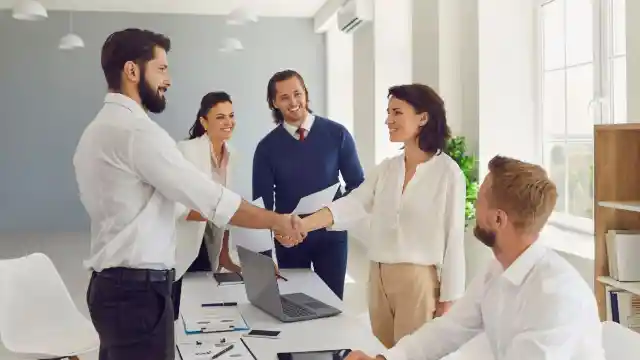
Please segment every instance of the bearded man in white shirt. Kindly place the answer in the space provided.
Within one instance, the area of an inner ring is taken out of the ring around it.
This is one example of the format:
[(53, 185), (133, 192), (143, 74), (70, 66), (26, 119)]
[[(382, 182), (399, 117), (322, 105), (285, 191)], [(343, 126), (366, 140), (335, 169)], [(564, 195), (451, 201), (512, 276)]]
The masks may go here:
[(189, 217), (195, 221), (209, 220), (221, 228), (228, 223), (243, 227), (269, 229), (290, 234), (292, 241), (283, 241), (286, 246), (298, 244), (305, 235), (298, 230), (299, 218), (274, 213), (251, 205), (204, 174), (182, 156), (174, 141), (165, 130), (149, 118), (147, 112), (161, 113), (166, 105), (165, 93), (171, 84), (168, 69), (167, 53), (170, 48), (170, 40), (163, 35), (140, 29), (128, 29), (111, 34), (103, 45), (101, 63), (109, 90), (103, 108), (85, 130), (79, 142), (73, 159), (81, 200), (91, 219), (91, 256), (84, 265), (93, 271), (87, 295), (91, 318), (100, 338), (100, 360), (171, 360), (175, 359), (173, 306), (171, 296), (171, 287), (175, 277), (176, 254), (175, 225), (176, 202), (192, 209)]
[[(396, 346), (379, 355), (375, 359), (398, 360), (433, 360), (440, 359), (456, 350), (482, 331), (486, 333), (495, 360), (604, 360), (600, 322), (595, 298), (589, 287), (573, 267), (556, 253), (537, 242), (540, 232), (554, 209), (557, 197), (557, 188), (540, 166), (496, 155), (489, 163), (489, 172), (481, 186), (476, 204), (477, 224), (473, 232), (478, 239), (493, 250), (496, 258), (484, 274), (475, 278), (465, 294), (445, 315), (425, 325), (414, 333), (401, 339)], [(346, 360), (369, 360), (374, 359), (360, 351), (353, 351)]]

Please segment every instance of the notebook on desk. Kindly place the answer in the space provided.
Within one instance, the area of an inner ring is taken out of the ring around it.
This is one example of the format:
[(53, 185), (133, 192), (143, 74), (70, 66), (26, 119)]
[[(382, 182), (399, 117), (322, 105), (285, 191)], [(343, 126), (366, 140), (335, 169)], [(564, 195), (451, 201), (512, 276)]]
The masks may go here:
[(241, 274), (239, 273), (231, 272), (227, 272), (225, 273), (221, 272), (219, 273), (214, 273), (213, 276), (216, 281), (219, 285), (232, 285), (243, 284), (244, 280)]

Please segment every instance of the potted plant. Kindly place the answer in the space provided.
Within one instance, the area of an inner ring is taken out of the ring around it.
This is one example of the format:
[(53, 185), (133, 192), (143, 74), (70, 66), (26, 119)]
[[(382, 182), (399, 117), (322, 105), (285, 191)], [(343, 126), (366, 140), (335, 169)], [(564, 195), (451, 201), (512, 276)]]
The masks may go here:
[(466, 227), (475, 220), (475, 203), (479, 186), (478, 181), (477, 161), (475, 156), (469, 153), (467, 147), (466, 138), (463, 136), (455, 136), (448, 141), (445, 153), (455, 160), (463, 172), (466, 178), (466, 202), (465, 211)]
[(476, 239), (473, 233), (473, 227), (475, 227), (475, 203), (477, 196), (479, 186), (478, 175), (478, 169), (476, 157), (468, 152), (465, 138), (461, 136), (450, 138), (445, 152), (456, 161), (466, 177), (466, 188), (465, 225), (466, 229), (465, 236), (465, 261), (466, 282), (467, 286), (475, 276), (484, 270), (493, 257), (492, 251)]

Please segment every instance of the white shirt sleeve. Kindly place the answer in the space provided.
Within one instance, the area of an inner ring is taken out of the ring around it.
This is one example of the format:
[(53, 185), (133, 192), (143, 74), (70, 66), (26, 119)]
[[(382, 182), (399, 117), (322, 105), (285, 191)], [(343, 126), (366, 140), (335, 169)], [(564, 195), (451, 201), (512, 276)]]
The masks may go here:
[(477, 276), (463, 297), (455, 303), (445, 315), (426, 323), (413, 334), (405, 336), (392, 348), (381, 354), (388, 360), (437, 360), (457, 350), (464, 344), (482, 331), (483, 326), (480, 303), (484, 289), (485, 276)]
[(360, 186), (352, 190), (348, 195), (336, 200), (326, 207), (331, 211), (334, 223), (330, 228), (332, 230), (349, 230), (351, 227), (359, 225), (360, 221), (368, 216), (373, 206), (376, 186), (382, 166), (387, 162), (385, 161), (377, 166), (363, 181)]
[(462, 171), (457, 171), (452, 178), (451, 183), (447, 184), (446, 204), (445, 213), (445, 247), (440, 279), (441, 284), (440, 297), (440, 301), (452, 301), (462, 297), (465, 291), (466, 279), (464, 240), (465, 236), (466, 181), (466, 179)]
[[(554, 289), (540, 290), (536, 289), (535, 293), (530, 294), (530, 300), (527, 307), (523, 312), (526, 321), (520, 321), (516, 332), (502, 359), (507, 360), (534, 360), (569, 359), (573, 358), (576, 349), (584, 338), (585, 331), (590, 331), (594, 328), (593, 321), (598, 308), (590, 302), (595, 302), (592, 294), (569, 288), (562, 288), (555, 286)], [(594, 339), (599, 339), (601, 335), (595, 334)], [(557, 281), (557, 283), (568, 283), (565, 281)]]
[(241, 197), (208, 178), (190, 162), (184, 158), (169, 135), (159, 130), (145, 128), (135, 130), (130, 138), (129, 145), (130, 160), (134, 169), (142, 179), (151, 185), (169, 199), (175, 201), (199, 212), (208, 218), (216, 225), (222, 227), (228, 223), (239, 207), (242, 201)]

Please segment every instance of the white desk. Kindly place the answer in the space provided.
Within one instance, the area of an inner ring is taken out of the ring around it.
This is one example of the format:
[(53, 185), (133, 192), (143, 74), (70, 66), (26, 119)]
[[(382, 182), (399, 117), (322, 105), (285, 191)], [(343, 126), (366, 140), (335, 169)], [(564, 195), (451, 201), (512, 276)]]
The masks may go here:
[[(183, 283), (181, 307), (199, 307), (204, 303), (227, 301), (235, 301), (250, 328), (259, 329), (276, 329), (281, 331), (279, 339), (244, 338), (245, 342), (258, 360), (275, 360), (278, 352), (342, 349), (346, 348), (359, 349), (371, 354), (377, 354), (384, 350), (383, 346), (365, 325), (353, 315), (345, 312), (334, 317), (285, 324), (249, 304), (243, 285), (218, 286), (209, 273), (186, 274)], [(344, 309), (342, 303), (315, 273), (309, 270), (289, 270), (283, 269), (280, 273), (290, 281), (278, 280), (281, 294), (302, 292), (339, 309)], [(222, 334), (208, 334), (186, 335), (180, 320), (176, 324), (176, 337), (178, 342), (187, 339), (194, 341), (213, 336), (218, 337)], [(239, 332), (223, 333), (226, 338), (240, 336)]]

